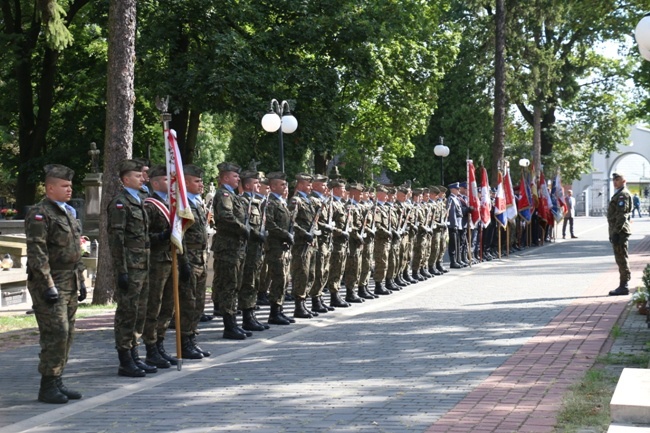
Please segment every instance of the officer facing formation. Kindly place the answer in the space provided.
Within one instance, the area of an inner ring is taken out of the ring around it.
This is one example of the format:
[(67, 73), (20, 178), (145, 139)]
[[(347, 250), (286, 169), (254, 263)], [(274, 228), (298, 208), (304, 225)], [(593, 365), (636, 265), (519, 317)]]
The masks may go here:
[(67, 167), (53, 164), (45, 166), (45, 178), (46, 198), (31, 208), (25, 217), (25, 228), (27, 247), (27, 257), (28, 287), (33, 303), (33, 307), (39, 329), (41, 350), (38, 370), (42, 377), (38, 397), (39, 401), (57, 404), (67, 403), (69, 399), (79, 399), (83, 396), (79, 392), (69, 389), (63, 384), (62, 375), (66, 365), (73, 339), (77, 303), (85, 300), (87, 292), (84, 282), (82, 257), (80, 245), (81, 228), (76, 218), (76, 211), (66, 203), (71, 199), (73, 171)]
[(609, 237), (610, 242), (613, 248), (615, 260), (619, 270), (619, 286), (615, 289), (609, 292), (609, 296), (625, 295), (629, 294), (629, 281), (631, 277), (628, 254), (628, 240), (631, 233), (630, 218), (633, 207), (631, 194), (626, 186), (626, 179), (622, 173), (613, 173), (612, 178), (615, 189), (615, 191), (609, 203), (607, 214)]

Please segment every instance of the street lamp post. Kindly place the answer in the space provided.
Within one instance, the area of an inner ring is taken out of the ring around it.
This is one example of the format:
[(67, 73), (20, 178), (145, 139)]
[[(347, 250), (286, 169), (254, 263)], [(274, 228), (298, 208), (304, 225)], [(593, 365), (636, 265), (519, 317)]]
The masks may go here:
[(285, 172), (284, 155), (283, 133), (291, 134), (297, 129), (298, 123), (296, 118), (291, 114), (289, 104), (286, 100), (279, 102), (275, 99), (272, 98), (269, 112), (263, 116), (261, 123), (264, 130), (270, 133), (279, 131), (280, 163), (281, 172)]
[(441, 165), (441, 185), (444, 185), (444, 177), (443, 158), (448, 156), (450, 152), (450, 151), (449, 147), (448, 147), (443, 144), (444, 142), (444, 137), (440, 136), (442, 137), (439, 137), (440, 141), (440, 143), (434, 147), (434, 153), (435, 155), (440, 157)]

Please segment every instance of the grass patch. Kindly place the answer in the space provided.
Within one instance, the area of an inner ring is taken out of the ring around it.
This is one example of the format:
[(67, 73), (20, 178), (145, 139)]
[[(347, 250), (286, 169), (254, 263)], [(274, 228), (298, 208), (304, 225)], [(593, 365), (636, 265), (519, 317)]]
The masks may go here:
[[(22, 314), (16, 315), (0, 316), (0, 333), (25, 329), (38, 328), (34, 314)], [(76, 316), (78, 318), (90, 317), (116, 310), (116, 304), (97, 305), (87, 304), (79, 304)]]
[(604, 356), (599, 357), (595, 365), (588, 371), (580, 382), (572, 386), (564, 399), (562, 408), (558, 416), (555, 431), (566, 433), (577, 433), (589, 428), (599, 432), (607, 432), (611, 420), (609, 404), (623, 368), (646, 368), (650, 359), (650, 353), (637, 354), (615, 353), (610, 353)]

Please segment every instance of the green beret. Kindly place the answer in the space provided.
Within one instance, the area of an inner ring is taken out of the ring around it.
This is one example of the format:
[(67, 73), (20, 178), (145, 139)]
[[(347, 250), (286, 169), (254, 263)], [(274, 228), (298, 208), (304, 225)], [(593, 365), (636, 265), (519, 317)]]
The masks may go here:
[(413, 194), (414, 195), (419, 195), (423, 193), (423, 188), (415, 188), (412, 190)]
[(240, 173), (241, 169), (241, 167), (236, 164), (228, 162), (223, 162), (217, 165), (219, 172), (220, 173), (227, 172), (231, 172)]
[(267, 187), (270, 183), (268, 178), (267, 177), (263, 177), (261, 178), (260, 179), (260, 184), (265, 185), (267, 185)]
[(287, 177), (285, 173), (283, 172), (277, 171), (279, 172), (274, 172), (268, 173), (267, 178), (269, 180), (286, 180)]
[(388, 193), (388, 190), (386, 186), (380, 184), (376, 186), (376, 192)]
[(444, 186), (438, 186), (439, 193), (443, 193), (447, 192), (447, 188)]
[(195, 165), (189, 164), (188, 165), (184, 165), (183, 169), (184, 175), (195, 176), (193, 177), (202, 178), (203, 176), (203, 169)]
[(394, 194), (392, 195), (396, 194), (397, 190), (395, 187), (388, 187), (387, 190), (388, 194)]
[(327, 182), (329, 178), (327, 176), (320, 174), (315, 174), (313, 177), (313, 182)]
[(159, 177), (162, 176), (166, 176), (167, 174), (166, 166), (159, 164), (158, 164), (149, 168), (147, 171), (149, 178)]
[(127, 173), (131, 171), (142, 171), (143, 166), (140, 162), (131, 159), (127, 159), (122, 161), (118, 166), (119, 172), (119, 176), (122, 177)]
[(250, 170), (245, 170), (240, 173), (240, 178), (243, 179), (259, 179), (259, 172)]
[(335, 188), (341, 187), (345, 187), (345, 182), (339, 179), (333, 179), (328, 182), (328, 188), (332, 189)]
[(430, 186), (429, 189), (430, 193), (437, 194), (441, 193), (439, 188), (435, 186)]
[(298, 181), (305, 181), (312, 182), (314, 177), (309, 174), (305, 173), (298, 173), (297, 175), (296, 173), (295, 180)]
[(141, 165), (142, 166), (150, 167), (151, 165), (150, 160), (145, 158), (133, 158), (133, 161), (135, 161)]
[(45, 178), (55, 178), (62, 179), (67, 181), (71, 181), (74, 175), (74, 171), (68, 167), (63, 165), (55, 164), (49, 164), (44, 167), (45, 174)]

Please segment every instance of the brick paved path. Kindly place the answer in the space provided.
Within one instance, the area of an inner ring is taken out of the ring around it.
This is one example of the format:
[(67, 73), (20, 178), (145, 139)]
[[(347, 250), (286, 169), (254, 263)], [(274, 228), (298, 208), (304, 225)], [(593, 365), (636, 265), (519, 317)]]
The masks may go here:
[[(610, 331), (630, 297), (610, 298), (604, 295), (618, 284), (604, 218), (576, 218), (577, 239), (550, 244), (504, 260), (453, 272), (388, 296), (285, 327), (276, 326), (241, 343), (222, 340), (220, 323), (208, 322), (198, 340), (214, 355), (201, 361), (186, 362), (181, 372), (170, 369), (142, 379), (118, 378), (110, 317), (98, 320), (100, 328), (78, 332), (66, 375), (68, 384), (85, 392), (84, 399), (58, 407), (35, 402), (39, 379), (36, 373), (37, 346), (29, 345), (0, 353), (0, 431), (132, 432), (315, 432), (551, 432), (561, 397), (569, 385), (579, 380), (603, 347)], [(633, 241), (634, 284), (640, 284), (640, 271), (649, 247), (650, 219), (635, 220)]]

